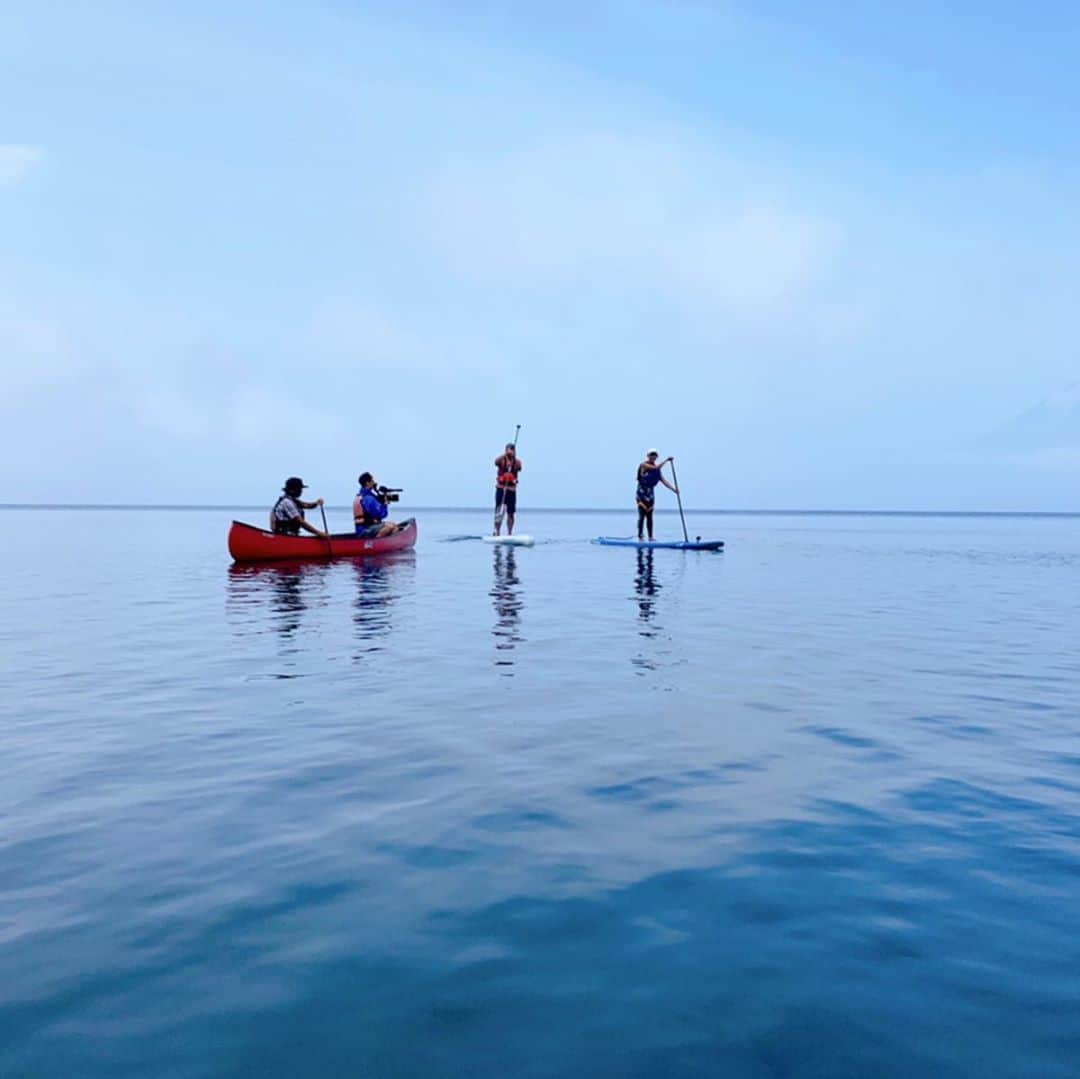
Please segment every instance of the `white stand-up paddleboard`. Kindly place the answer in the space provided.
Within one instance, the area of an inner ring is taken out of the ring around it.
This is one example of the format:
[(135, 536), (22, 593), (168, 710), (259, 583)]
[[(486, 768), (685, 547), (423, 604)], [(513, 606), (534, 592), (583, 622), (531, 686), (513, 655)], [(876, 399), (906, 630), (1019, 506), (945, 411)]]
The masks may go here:
[(535, 541), (533, 537), (528, 535), (513, 535), (501, 536), (487, 535), (482, 538), (485, 543), (513, 546), (521, 546), (530, 547), (534, 545)]

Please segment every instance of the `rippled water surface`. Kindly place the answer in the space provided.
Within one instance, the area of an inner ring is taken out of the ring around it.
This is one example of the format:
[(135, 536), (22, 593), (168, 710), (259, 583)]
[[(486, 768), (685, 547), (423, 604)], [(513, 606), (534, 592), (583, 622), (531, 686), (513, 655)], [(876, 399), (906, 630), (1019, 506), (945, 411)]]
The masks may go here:
[(0, 628), (4, 781), (0, 789), (0, 1074), (7, 1076), (1077, 1076), (1080, 1062), (1080, 519), (697, 517), (691, 531), (729, 540), (725, 554), (597, 548), (587, 537), (628, 530), (628, 519), (578, 514), (521, 516), (537, 547), (510, 551), (448, 538), (483, 530), (487, 515), (422, 513), (417, 551), (390, 561), (231, 569), (224, 547), (229, 512), (3, 511), (6, 615)]

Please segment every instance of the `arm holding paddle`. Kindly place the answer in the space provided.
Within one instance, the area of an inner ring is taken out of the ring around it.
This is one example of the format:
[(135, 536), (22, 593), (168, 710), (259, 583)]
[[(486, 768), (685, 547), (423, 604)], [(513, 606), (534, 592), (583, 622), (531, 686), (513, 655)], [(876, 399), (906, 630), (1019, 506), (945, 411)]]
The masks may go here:
[(320, 508), (324, 505), (322, 497), (310, 502), (303, 501), (300, 496), (306, 486), (300, 477), (290, 477), (285, 483), (282, 496), (278, 499), (270, 513), (270, 530), (277, 534), (298, 535), (302, 529), (324, 539), (330, 538), (328, 532), (320, 530), (307, 523), (302, 513), (306, 509)]
[[(299, 522), (301, 529), (305, 530), (323, 539), (329, 539), (329, 533), (326, 527), (325, 513), (323, 513), (323, 519), (324, 529), (321, 530), (302, 519)], [(324, 504), (324, 499), (320, 497), (311, 502), (297, 501), (299, 506), (303, 509), (323, 508)]]
[(674, 468), (674, 457), (670, 456), (656, 466), (660, 474), (660, 482), (666, 487), (674, 493), (679, 494), (677, 483), (673, 485), (664, 476), (662, 472), (663, 466), (668, 463), (672, 463)]
[(642, 473), (648, 471), (655, 473), (659, 482), (674, 493), (678, 494), (677, 483), (675, 486), (665, 478), (662, 471), (663, 467), (668, 463), (672, 463), (674, 469), (674, 457), (670, 456), (661, 461), (653, 461), (647, 458), (639, 468), (639, 480)]
[(321, 530), (310, 524), (305, 520), (301, 520), (299, 523), (301, 529), (311, 533), (320, 538), (325, 539), (330, 539), (328, 531)]
[[(304, 530), (324, 539), (329, 539), (329, 533), (313, 526), (300, 516), (292, 519), (296, 527), (293, 534), (299, 534), (299, 530)], [(270, 531), (277, 533), (285, 531), (281, 526), (275, 510), (271, 510), (269, 517)], [(322, 505), (321, 498), (317, 504)], [(308, 504), (303, 505), (308, 509)], [(311, 506), (317, 505), (312, 502)]]
[(329, 539), (329, 532), (325, 528), (325, 513), (323, 514), (324, 530), (319, 529), (308, 522), (303, 516), (302, 511), (307, 509), (320, 508), (324, 505), (322, 497), (310, 502), (302, 501), (297, 497), (293, 497), (292, 501), (297, 508), (295, 517), (286, 507), (286, 512), (293, 520), (297, 528), (297, 535), (301, 529), (323, 539)]
[[(320, 498), (313, 502), (304, 502), (294, 498), (295, 503), (299, 508), (295, 516), (286, 509), (286, 514), (291, 517), (295, 528), (294, 534), (298, 534), (302, 530), (310, 533), (322, 539), (329, 539), (329, 531), (321, 530), (309, 523), (302, 515), (302, 509), (321, 508), (324, 501)], [(325, 514), (323, 514), (324, 529), (325, 527)], [(272, 521), (274, 516), (272, 512)]]

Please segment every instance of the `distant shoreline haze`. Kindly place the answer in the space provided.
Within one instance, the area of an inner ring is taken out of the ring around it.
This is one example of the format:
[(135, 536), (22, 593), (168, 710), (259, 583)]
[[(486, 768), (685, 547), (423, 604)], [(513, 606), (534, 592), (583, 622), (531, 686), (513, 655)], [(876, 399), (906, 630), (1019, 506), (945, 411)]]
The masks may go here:
[[(938, 510), (787, 508), (709, 508), (685, 507), (685, 514), (695, 516), (821, 516), (854, 517), (867, 516), (929, 518), (1080, 518), (1080, 511), (1017, 510), (1011, 511), (983, 510)], [(60, 511), (67, 510), (90, 511), (165, 511), (176, 512), (209, 511), (256, 513), (268, 511), (269, 506), (249, 504), (160, 504), (26, 503), (0, 503), (0, 511)], [(633, 508), (555, 507), (530, 507), (521, 511), (521, 517), (530, 514), (599, 514), (619, 516), (633, 516)], [(421, 506), (406, 506), (407, 513), (472, 513), (489, 515), (493, 512), (489, 507)], [(351, 512), (351, 505), (325, 505), (329, 512)], [(657, 508), (657, 515), (678, 516), (678, 508)]]
[(1022, 19), (1007, 4), (878, 5), (874, 19), (852, 18), (851, 4), (771, 5), (626, 0), (609, 19), (604, 4), (272, 3), (237, 4), (64, 4), (6, 4), (2, 20), (0, 100), (19, 100), (20, 119), (0, 132), (0, 411), (7, 469), (0, 504), (85, 504), (90, 493), (129, 505), (249, 502), (263, 522), (287, 475), (307, 478), (309, 494), (351, 500), (361, 470), (406, 489), (407, 513), (446, 497), (483, 508), (493, 502), (494, 459), (513, 438), (523, 456), (522, 508), (599, 505), (634, 518), (636, 471), (649, 446), (671, 456), (687, 509), (824, 507), (850, 512), (1080, 512), (1080, 358), (1076, 345), (1076, 282), (1080, 277), (1080, 145), (1065, 136), (1080, 108), (1075, 52), (1080, 5), (1048, 4)]

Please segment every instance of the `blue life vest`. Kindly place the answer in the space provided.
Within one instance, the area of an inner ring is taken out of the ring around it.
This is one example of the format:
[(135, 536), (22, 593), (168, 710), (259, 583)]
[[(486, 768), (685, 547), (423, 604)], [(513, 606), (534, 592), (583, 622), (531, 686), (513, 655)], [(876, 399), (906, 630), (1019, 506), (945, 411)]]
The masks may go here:
[[(388, 511), (386, 506), (378, 499), (373, 490), (362, 488), (358, 491), (354, 505), (354, 521), (359, 526), (370, 527), (380, 523), (386, 518)], [(362, 520), (358, 518), (357, 510), (362, 511)]]

